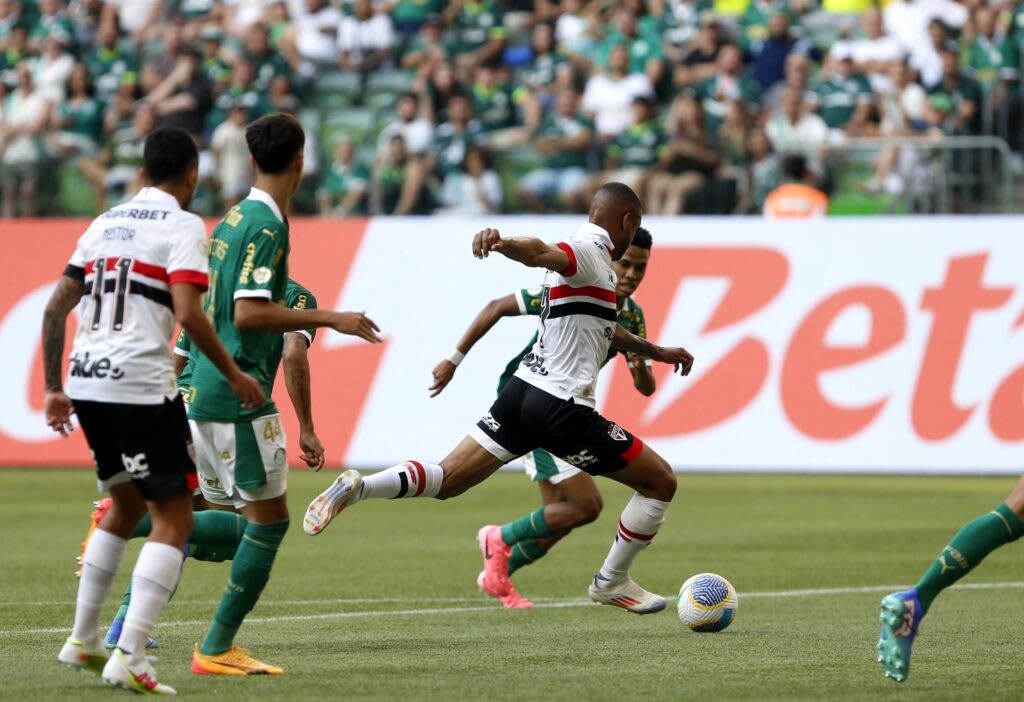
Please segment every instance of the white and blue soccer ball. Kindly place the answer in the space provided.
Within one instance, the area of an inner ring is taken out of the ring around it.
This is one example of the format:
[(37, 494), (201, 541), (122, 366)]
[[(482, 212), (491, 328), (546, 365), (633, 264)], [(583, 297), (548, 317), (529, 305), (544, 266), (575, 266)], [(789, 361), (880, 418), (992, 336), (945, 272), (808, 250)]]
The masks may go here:
[(734, 621), (738, 607), (738, 595), (729, 581), (715, 573), (701, 573), (691, 577), (684, 582), (677, 598), (677, 610), (680, 621), (694, 632), (718, 632), (724, 630)]

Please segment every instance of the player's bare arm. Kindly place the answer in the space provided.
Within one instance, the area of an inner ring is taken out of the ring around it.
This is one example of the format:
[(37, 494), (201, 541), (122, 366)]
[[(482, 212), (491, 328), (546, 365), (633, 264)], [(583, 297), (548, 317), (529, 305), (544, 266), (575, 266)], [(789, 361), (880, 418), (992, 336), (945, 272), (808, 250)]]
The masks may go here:
[(474, 236), (472, 248), (474, 256), (478, 258), (486, 258), (492, 252), (500, 253), (510, 259), (529, 267), (541, 267), (554, 272), (559, 273), (569, 268), (571, 262), (567, 253), (556, 246), (532, 237), (514, 237), (502, 238), (497, 229), (488, 228), (479, 232)]
[[(456, 346), (455, 350), (459, 359), (470, 351), (475, 344), (503, 317), (521, 315), (520, 310), (514, 295), (511, 294), (489, 301), (473, 320)], [(454, 376), (457, 365), (450, 357), (439, 362), (432, 372), (434, 382), (430, 387), (431, 397), (437, 396), (450, 382)]]
[(175, 353), (173, 356), (173, 365), (175, 378), (176, 377), (180, 376), (188, 361), (188, 356)]
[(682, 375), (688, 375), (692, 367), (693, 361), (693, 356), (683, 348), (664, 347), (654, 344), (648, 340), (630, 333), (621, 326), (616, 326), (612, 342), (612, 346), (620, 351), (637, 354), (659, 362), (673, 364), (676, 370)]
[(627, 353), (627, 358), (630, 364), (630, 370), (633, 380), (635, 389), (642, 394), (646, 396), (652, 396), (656, 389), (656, 380), (651, 367), (647, 363), (647, 359), (640, 355), (635, 353)]
[(376, 332), (380, 331), (379, 327), (362, 312), (338, 312), (329, 310), (288, 308), (261, 298), (240, 298), (234, 302), (235, 324), (240, 329), (255, 330), (271, 333), (284, 333), (315, 328), (330, 328), (340, 333), (359, 337), (371, 343), (378, 343), (382, 341)]
[(60, 279), (45, 309), (42, 330), (45, 388), (44, 411), (47, 424), (55, 431), (66, 437), (73, 429), (70, 419), (73, 409), (70, 398), (64, 393), (62, 379), (62, 362), (65, 348), (66, 318), (78, 303), (84, 292), (84, 279), (64, 275)]
[(250, 409), (258, 408), (266, 403), (266, 397), (258, 381), (241, 371), (224, 347), (202, 309), (200, 288), (191, 283), (175, 283), (170, 286), (173, 307), (176, 320), (192, 341), (210, 360), (225, 377), (230, 387), (241, 398), (243, 407)]
[(324, 446), (315, 431), (311, 403), (311, 377), (307, 351), (309, 346), (308, 339), (302, 333), (292, 332), (285, 335), (282, 356), (282, 362), (286, 388), (299, 424), (300, 432), (299, 445), (302, 452), (299, 457), (307, 466), (315, 471), (319, 471), (324, 466)]

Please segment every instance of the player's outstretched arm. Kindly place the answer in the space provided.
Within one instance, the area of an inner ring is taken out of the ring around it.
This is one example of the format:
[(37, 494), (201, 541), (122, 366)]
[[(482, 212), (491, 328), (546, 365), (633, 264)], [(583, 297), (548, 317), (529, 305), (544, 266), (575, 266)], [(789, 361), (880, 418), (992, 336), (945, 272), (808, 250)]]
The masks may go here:
[(66, 437), (73, 428), (69, 418), (74, 410), (70, 399), (63, 391), (62, 382), (62, 363), (65, 346), (66, 318), (78, 303), (84, 292), (84, 278), (62, 275), (45, 309), (42, 328), (42, 340), (45, 387), (44, 412), (47, 423), (53, 430)]
[(654, 344), (648, 340), (631, 333), (617, 324), (612, 341), (612, 346), (620, 351), (638, 354), (659, 362), (674, 364), (675, 370), (685, 376), (689, 374), (694, 360), (692, 355), (681, 347), (664, 347)]
[(338, 312), (329, 310), (288, 308), (263, 298), (243, 297), (234, 301), (235, 325), (240, 329), (254, 330), (269, 333), (284, 333), (316, 328), (330, 328), (340, 333), (357, 336), (371, 343), (378, 343), (382, 341), (376, 333), (380, 328), (362, 312)]
[(629, 363), (629, 367), (636, 390), (645, 396), (652, 396), (656, 389), (656, 380), (647, 359), (635, 353), (627, 353), (627, 359)]
[(455, 351), (451, 356), (439, 362), (432, 372), (434, 383), (429, 387), (430, 397), (435, 397), (449, 384), (453, 377), (457, 366), (474, 345), (490, 330), (499, 319), (508, 316), (519, 316), (521, 312), (514, 295), (510, 294), (490, 301), (485, 305), (472, 322), (456, 346)]
[(565, 272), (570, 266), (571, 262), (569, 255), (562, 249), (532, 237), (516, 237), (502, 238), (497, 229), (487, 228), (477, 233), (474, 237), (472, 247), (474, 257), (485, 258), (492, 252), (496, 252), (529, 267), (541, 267), (557, 273)]
[(299, 445), (303, 452), (299, 457), (309, 467), (317, 472), (324, 466), (324, 448), (314, 429), (311, 401), (311, 377), (307, 351), (309, 346), (309, 341), (303, 333), (292, 332), (285, 334), (282, 361), (286, 388), (300, 428)]
[(200, 302), (202, 291), (193, 283), (173, 283), (170, 287), (174, 312), (177, 321), (191, 340), (210, 360), (225, 377), (230, 387), (241, 399), (243, 407), (250, 409), (258, 408), (266, 403), (266, 397), (258, 381), (254, 378), (242, 372), (224, 347), (211, 324), (204, 313)]

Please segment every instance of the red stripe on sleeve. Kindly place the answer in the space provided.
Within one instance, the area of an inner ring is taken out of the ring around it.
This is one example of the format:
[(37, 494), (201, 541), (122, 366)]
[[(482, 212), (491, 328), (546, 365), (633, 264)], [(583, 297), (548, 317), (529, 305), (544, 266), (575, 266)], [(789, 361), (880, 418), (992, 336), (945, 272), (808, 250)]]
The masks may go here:
[(184, 270), (176, 270), (169, 274), (169, 283), (173, 285), (179, 283), (190, 283), (195, 285), (205, 292), (208, 287), (208, 274), (200, 271)]
[(413, 497), (417, 497), (421, 495), (425, 488), (425, 470), (419, 462), (413, 461), (409, 461), (416, 468), (417, 489)]
[(644, 447), (643, 442), (635, 436), (631, 445), (622, 455), (627, 464), (631, 463), (638, 458)]
[(566, 253), (569, 258), (569, 264), (567, 268), (559, 274), (566, 278), (571, 278), (577, 273), (577, 261), (576, 256), (571, 246), (563, 242), (556, 244), (557, 247)]
[[(132, 271), (144, 276), (165, 282), (169, 281), (166, 268), (149, 264), (139, 261), (135, 261), (132, 266)], [(108, 260), (108, 271), (112, 264)]]
[(551, 300), (575, 296), (585, 296), (612, 303), (617, 303), (616, 291), (592, 286), (574, 287), (566, 285), (559, 285), (551, 288), (549, 294)]

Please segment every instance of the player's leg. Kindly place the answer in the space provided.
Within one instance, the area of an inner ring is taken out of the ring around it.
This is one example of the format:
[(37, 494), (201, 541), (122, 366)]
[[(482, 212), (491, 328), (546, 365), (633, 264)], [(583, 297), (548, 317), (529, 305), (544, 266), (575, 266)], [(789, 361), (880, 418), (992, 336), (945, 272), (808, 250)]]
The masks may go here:
[[(268, 581), (278, 550), (290, 524), (286, 498), (287, 470), (285, 440), (278, 415), (270, 415), (244, 424), (197, 423), (204, 447), (212, 447), (221, 460), (216, 469), (219, 485), (227, 494), (244, 499), (246, 524), (241, 542), (234, 555), (228, 584), (203, 643), (193, 653), (192, 671), (198, 674), (282, 674), (284, 669), (255, 660), (233, 642), (245, 617), (255, 606)], [(204, 487), (204, 496), (211, 502), (212, 493)]]
[(74, 621), (71, 634), (58, 655), (58, 661), (76, 669), (85, 669), (100, 674), (108, 658), (99, 636), (99, 616), (121, 564), (132, 529), (145, 512), (145, 503), (122, 462), (115, 431), (119, 430), (120, 417), (115, 406), (99, 402), (75, 401), (75, 410), (96, 464), (98, 489), (111, 495), (110, 506), (100, 516), (96, 528), (91, 530), (81, 557), (81, 566)]
[(992, 511), (965, 524), (942, 550), (916, 585), (908, 590), (891, 594), (882, 600), (880, 617), (881, 633), (877, 647), (878, 659), (883, 665), (886, 675), (901, 683), (909, 676), (911, 649), (921, 620), (939, 594), (970, 572), (990, 553), (1001, 546), (1019, 539), (1024, 533), (1024, 477), (1022, 477), (1008, 497)]
[(589, 595), (596, 601), (622, 607), (632, 612), (644, 614), (659, 611), (665, 607), (665, 599), (641, 588), (630, 579), (629, 571), (637, 555), (651, 543), (665, 519), (665, 512), (676, 491), (676, 479), (668, 463), (651, 449), (634, 438), (623, 457), (629, 464), (625, 467), (604, 475), (632, 488), (636, 491), (621, 514), (616, 535), (608, 555), (589, 588)]

